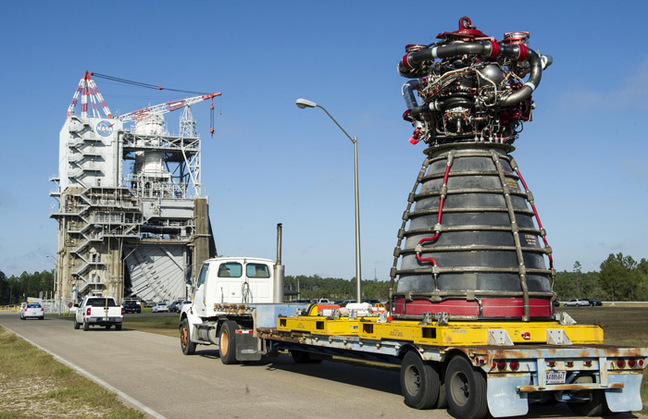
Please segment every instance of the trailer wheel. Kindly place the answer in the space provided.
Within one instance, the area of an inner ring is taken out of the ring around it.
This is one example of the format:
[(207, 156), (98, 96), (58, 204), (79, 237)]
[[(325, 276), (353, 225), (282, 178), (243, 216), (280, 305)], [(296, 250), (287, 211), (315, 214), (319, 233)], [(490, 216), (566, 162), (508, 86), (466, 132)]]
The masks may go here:
[(456, 356), (450, 360), (447, 368), (445, 377), (446, 391), (446, 395), (449, 413), (455, 417), (465, 419), (476, 419), (485, 417), (488, 413), (487, 397), (486, 392), (486, 381), (481, 372), (473, 368), (470, 362), (462, 356)]
[(434, 407), (437, 403), (439, 397), (440, 387), (439, 371), (431, 364), (424, 362), (418, 354), (414, 351), (410, 351), (404, 356), (400, 372), (400, 382), (405, 404), (416, 409), (428, 409)]
[(190, 334), (188, 321), (185, 317), (182, 321), (179, 327), (180, 339), (180, 343), (183, 354), (188, 355), (193, 355), (195, 352), (196, 344), (190, 340)]
[[(581, 401), (569, 402), (567, 404), (569, 409), (577, 415), (582, 416), (600, 416), (609, 413), (605, 400), (604, 391), (584, 390), (570, 393), (571, 398)], [(591, 383), (595, 382), (594, 377), (590, 376), (579, 376), (574, 381), (574, 383)]]
[(219, 343), (219, 351), (221, 362), (224, 364), (233, 364), (237, 363), (236, 356), (236, 335), (235, 333), (238, 327), (236, 322), (229, 320), (223, 323), (220, 334)]

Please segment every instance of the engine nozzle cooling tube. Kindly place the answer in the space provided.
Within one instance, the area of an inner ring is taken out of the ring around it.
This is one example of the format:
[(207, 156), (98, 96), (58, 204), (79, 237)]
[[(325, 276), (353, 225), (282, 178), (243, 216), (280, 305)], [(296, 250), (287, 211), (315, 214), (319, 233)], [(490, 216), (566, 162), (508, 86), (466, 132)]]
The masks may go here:
[[(530, 65), (530, 75), (528, 81), (516, 92), (506, 97), (500, 101), (500, 106), (511, 106), (519, 103), (529, 98), (541, 81), (543, 65), (551, 64), (552, 60), (550, 56), (543, 60), (540, 55), (523, 44), (511, 45), (501, 45), (495, 41), (477, 42), (455, 43), (428, 48), (406, 54), (398, 65), (398, 71), (403, 76), (407, 76), (411, 71), (425, 62), (439, 58), (442, 59), (470, 54), (479, 56), (487, 60), (493, 60), (500, 56), (521, 61), (528, 61)], [(408, 98), (404, 98), (409, 108)]]

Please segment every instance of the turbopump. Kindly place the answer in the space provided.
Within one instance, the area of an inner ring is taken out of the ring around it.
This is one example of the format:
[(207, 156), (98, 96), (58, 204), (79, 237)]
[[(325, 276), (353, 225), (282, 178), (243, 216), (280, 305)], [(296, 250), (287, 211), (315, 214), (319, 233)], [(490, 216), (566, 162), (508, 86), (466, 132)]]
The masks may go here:
[[(529, 32), (518, 32), (506, 33), (502, 41), (498, 41), (475, 28), (468, 17), (461, 17), (458, 31), (438, 33), (439, 41), (430, 45), (410, 44), (406, 46), (406, 54), (398, 64), (398, 71), (403, 77), (413, 78), (403, 85), (402, 92), (407, 108), (402, 117), (411, 122), (415, 128), (410, 142), (415, 143), (422, 141), (430, 145), (461, 141), (491, 142), (512, 144), (522, 129), (522, 123), (530, 121), (533, 102), (530, 96), (540, 83), (542, 73), (552, 62), (552, 57), (540, 54), (527, 46)], [(419, 106), (415, 92), (423, 102)]]

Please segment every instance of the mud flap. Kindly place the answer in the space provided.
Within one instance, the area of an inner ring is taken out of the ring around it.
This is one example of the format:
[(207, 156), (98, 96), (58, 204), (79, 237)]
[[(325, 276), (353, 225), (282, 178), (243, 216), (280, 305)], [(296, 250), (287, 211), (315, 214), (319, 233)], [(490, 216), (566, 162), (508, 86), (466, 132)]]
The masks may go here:
[(527, 393), (519, 392), (518, 387), (529, 384), (529, 376), (509, 376), (503, 375), (501, 376), (487, 376), (487, 398), (489, 410), (493, 417), (504, 417), (524, 415), (528, 413), (528, 398)]
[(235, 353), (237, 361), (256, 361), (261, 360), (262, 354), (259, 350), (259, 343), (258, 339), (254, 337), (251, 330), (237, 330), (236, 335), (236, 349)]
[(608, 408), (613, 412), (641, 411), (643, 407), (640, 392), (642, 378), (642, 374), (615, 374), (609, 373), (608, 378), (608, 383), (624, 383), (624, 389), (605, 390), (605, 395)]

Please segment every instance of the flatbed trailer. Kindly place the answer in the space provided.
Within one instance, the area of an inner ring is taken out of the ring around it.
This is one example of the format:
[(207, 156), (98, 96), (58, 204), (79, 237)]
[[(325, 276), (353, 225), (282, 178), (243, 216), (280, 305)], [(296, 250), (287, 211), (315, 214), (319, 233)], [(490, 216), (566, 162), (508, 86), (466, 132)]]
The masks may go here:
[[(517, 416), (527, 414), (530, 403), (554, 400), (567, 403), (577, 415), (601, 415), (608, 410), (615, 413), (642, 410), (640, 388), (648, 354), (648, 350), (603, 345), (603, 329), (596, 325), (577, 325), (566, 315), (560, 316), (560, 320), (535, 322), (483, 321), (464, 322), (392, 320), (386, 312), (376, 316), (341, 316), (338, 310), (327, 316), (318, 314), (316, 307), (294, 304), (215, 304), (211, 340), (198, 343), (219, 345), (221, 359), (225, 364), (259, 360), (263, 355), (289, 351), (297, 363), (316, 361), (322, 357), (336, 356), (401, 365), (400, 380), (405, 403), (410, 407), (423, 409), (447, 407), (454, 417), (468, 418)], [(187, 354), (187, 339), (182, 343), (183, 327), (181, 323), (181, 344)], [(185, 329), (185, 335), (198, 332)]]

